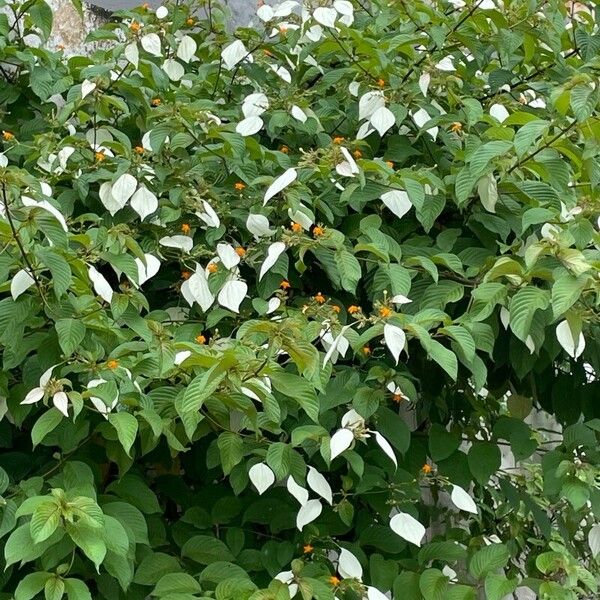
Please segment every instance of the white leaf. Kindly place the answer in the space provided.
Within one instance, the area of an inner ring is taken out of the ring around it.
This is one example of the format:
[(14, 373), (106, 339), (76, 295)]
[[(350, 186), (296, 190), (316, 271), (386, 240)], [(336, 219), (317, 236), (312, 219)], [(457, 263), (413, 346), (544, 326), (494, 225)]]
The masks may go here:
[(274, 16), (279, 17), (286, 17), (290, 15), (294, 11), (298, 5), (298, 2), (294, 0), (284, 0), (281, 4), (277, 5), (274, 10)]
[(600, 552), (600, 524), (595, 524), (590, 530), (588, 534), (588, 541), (592, 555), (595, 558)]
[(157, 8), (155, 13), (157, 18), (160, 19), (166, 18), (168, 14), (168, 10), (165, 6), (161, 6)]
[(5, 167), (8, 165), (8, 160), (4, 154), (5, 153), (0, 153), (0, 167), (4, 168)]
[(267, 251), (267, 256), (262, 265), (260, 271), (259, 276), (259, 280), (260, 280), (277, 261), (279, 257), (285, 250), (285, 244), (282, 242), (273, 242), (269, 247)]
[(312, 499), (307, 502), (300, 509), (297, 515), (296, 522), (297, 527), (301, 532), (305, 525), (309, 524), (319, 517), (322, 511), (322, 505), (320, 501), (316, 499)]
[(354, 81), (349, 84), (348, 88), (349, 92), (352, 96), (357, 97), (360, 87), (360, 83), (356, 81)]
[(86, 79), (82, 82), (81, 87), (81, 91), (82, 99), (84, 98), (96, 89), (96, 83), (90, 81)]
[(181, 365), (184, 361), (192, 355), (191, 351), (185, 350), (187, 351), (181, 351), (175, 354), (174, 360), (174, 364), (177, 366)]
[(10, 287), (13, 300), (15, 300), (23, 293), (35, 283), (35, 281), (31, 275), (27, 271), (22, 269), (15, 274), (11, 282), (11, 286)]
[(494, 104), (490, 109), (489, 113), (493, 117), (502, 123), (502, 122), (508, 118), (509, 113), (505, 106), (501, 104)]
[(269, 22), (274, 16), (274, 12), (272, 7), (266, 4), (264, 4), (258, 8), (257, 12), (257, 16), (264, 22)]
[(245, 137), (253, 135), (260, 131), (264, 124), (262, 119), (258, 116), (253, 116), (246, 118), (236, 125), (236, 132), (241, 135)]
[(220, 225), (220, 220), (218, 216), (210, 204), (205, 200), (202, 201), (203, 204), (204, 212), (197, 212), (196, 215), (209, 227), (218, 228)]
[(482, 204), (487, 211), (491, 213), (495, 213), (495, 208), (498, 197), (497, 183), (494, 175), (490, 173), (478, 181), (478, 191)]
[(138, 269), (138, 284), (141, 285), (157, 274), (160, 268), (161, 264), (160, 260), (152, 254), (145, 254), (146, 265), (144, 264), (140, 258), (136, 257), (135, 261)]
[(68, 397), (66, 393), (62, 391), (54, 393), (53, 400), (53, 404), (64, 416), (68, 417)]
[[(432, 119), (425, 109), (420, 109), (412, 115), (413, 120), (418, 128), (422, 129), (425, 124)], [(433, 127), (425, 130), (430, 134), (434, 141), (436, 140), (439, 129), (438, 127)]]
[(263, 93), (253, 93), (244, 98), (242, 107), (242, 111), (245, 117), (259, 116), (265, 112), (269, 107), (269, 101), (267, 96)]
[(100, 296), (104, 301), (110, 304), (112, 300), (113, 291), (108, 282), (102, 274), (97, 271), (95, 267), (91, 266), (88, 269), (88, 273), (93, 285), (96, 294)]
[(58, 221), (65, 232), (68, 231), (68, 228), (64, 217), (60, 211), (56, 208), (49, 202), (45, 200), (40, 201), (36, 201), (26, 196), (22, 196), (22, 202), (25, 206), (32, 207), (36, 207), (47, 211), (51, 213)]
[(153, 149), (150, 142), (150, 136), (152, 132), (152, 130), (143, 134), (142, 139), (142, 145), (144, 149), (151, 152)]
[(412, 207), (412, 204), (406, 191), (400, 190), (392, 190), (381, 195), (381, 199), (386, 207), (398, 217), (401, 218), (409, 212)]
[(217, 253), (223, 265), (229, 270), (238, 265), (241, 259), (241, 258), (235, 251), (235, 250), (231, 244), (223, 243), (219, 243), (217, 246)]
[(374, 130), (371, 126), (370, 122), (366, 120), (366, 122), (362, 124), (357, 132), (356, 137), (357, 140), (361, 140), (364, 139), (370, 135), (374, 132)]
[(151, 34), (144, 35), (141, 39), (141, 45), (144, 50), (151, 54), (155, 56), (161, 56), (161, 41), (159, 36), (155, 33), (149, 33)]
[(568, 321), (564, 320), (556, 326), (556, 336), (560, 344), (567, 354), (576, 360), (581, 355), (585, 348), (586, 342), (583, 334), (581, 331), (576, 341)]
[(189, 296), (191, 296), (192, 302), (189, 302), (190, 298), (186, 296), (186, 299), (190, 305), (195, 301), (199, 304), (203, 311), (206, 312), (214, 302), (214, 297), (209, 288), (205, 272), (201, 268), (197, 268), (196, 272), (187, 280), (181, 286), (182, 293), (189, 291)]
[(263, 205), (267, 203), (270, 199), (279, 193), (288, 186), (296, 180), (298, 175), (295, 168), (288, 168), (284, 173), (274, 180), (267, 190), (264, 197)]
[(420, 546), (426, 532), (425, 528), (422, 524), (409, 514), (400, 512), (391, 518), (390, 525), (392, 531), (407, 541), (416, 545)]
[(276, 297), (272, 298), (268, 301), (268, 306), (265, 314), (270, 314), (277, 310), (280, 306), (281, 305), (281, 301), (279, 298)]
[(336, 10), (332, 8), (322, 7), (318, 7), (313, 14), (314, 19), (320, 24), (326, 27), (334, 27), (337, 16)]
[(376, 588), (371, 586), (367, 586), (367, 600), (389, 600), (388, 597), (379, 590)]
[(342, 416), (341, 423), (342, 427), (352, 429), (358, 427), (364, 427), (365, 422), (363, 417), (357, 413), (354, 409), (351, 409)]
[[(330, 346), (324, 358), (323, 366), (325, 366), (332, 358), (336, 352), (344, 355), (349, 345), (348, 340), (344, 336), (345, 331), (351, 326), (346, 324), (342, 329), (339, 335), (332, 341)], [(324, 335), (323, 340), (326, 343), (326, 339)]]
[(385, 99), (382, 91), (371, 91), (364, 94), (359, 101), (359, 120), (370, 118), (378, 109), (385, 106)]
[(194, 56), (197, 49), (197, 45), (194, 39), (186, 35), (182, 37), (177, 50), (177, 57), (184, 62), (189, 63)]
[(291, 83), (291, 75), (289, 71), (289, 70), (282, 66), (272, 65), (270, 65), (271, 69), (284, 81), (287, 83)]
[[(66, 169), (68, 160), (71, 155), (75, 152), (75, 148), (71, 146), (64, 146), (58, 153), (58, 157), (60, 165), (62, 169)], [(50, 192), (45, 194), (48, 196), (51, 196), (51, 189)], [(42, 185), (48, 185), (43, 183)]]
[(500, 319), (504, 329), (508, 329), (508, 327), (510, 323), (510, 313), (509, 311), (506, 307), (502, 306), (500, 312)]
[(239, 307), (245, 296), (248, 290), (248, 286), (245, 282), (238, 280), (233, 280), (225, 283), (218, 296), (218, 303), (222, 306), (236, 313), (239, 313)]
[(532, 355), (535, 351), (535, 343), (531, 335), (528, 335), (526, 339), (525, 340), (525, 345)]
[(395, 360), (396, 364), (398, 364), (400, 355), (406, 344), (406, 336), (404, 332), (400, 327), (389, 324), (384, 325), (384, 339), (387, 346)]
[(302, 109), (296, 105), (293, 105), (291, 109), (291, 113), (292, 117), (301, 122), (304, 123), (306, 122), (308, 117)]
[(183, 250), (188, 253), (190, 252), (193, 247), (193, 240), (191, 237), (182, 235), (177, 235), (173, 236), (166, 236), (160, 239), (159, 243), (164, 246)]
[(314, 42), (318, 42), (323, 36), (323, 29), (320, 25), (316, 24), (307, 30), (305, 35), (310, 41)]
[(354, 439), (354, 433), (348, 429), (342, 428), (337, 431), (330, 439), (330, 447), (331, 461), (332, 461), (350, 447)]
[(292, 221), (297, 223), (301, 225), (303, 229), (309, 231), (315, 219), (314, 214), (309, 208), (303, 205), (301, 203), (296, 211), (291, 208), (288, 209), (288, 215)]
[(169, 58), (164, 61), (162, 67), (163, 71), (166, 73), (171, 81), (180, 81), (185, 73), (184, 67), (175, 59)]
[(44, 397), (44, 391), (43, 387), (36, 387), (29, 391), (25, 398), (20, 404), (25, 405), (32, 404), (36, 403)]
[(132, 175), (125, 173), (118, 178), (112, 185), (111, 194), (115, 201), (123, 206), (131, 197), (135, 191), (137, 186), (137, 181)]
[(456, 70), (454, 65), (452, 56), (446, 56), (434, 66), (438, 69), (445, 72), (450, 72)]
[(431, 79), (431, 77), (429, 73), (424, 73), (420, 76), (418, 84), (421, 91), (424, 96), (425, 96), (426, 98)]
[(340, 150), (346, 160), (335, 168), (339, 175), (352, 176), (360, 172), (360, 170), (357, 164), (347, 148), (342, 146)]
[(332, 490), (330, 486), (323, 475), (317, 471), (313, 466), (308, 466), (309, 472), (307, 478), (307, 483), (312, 490), (323, 498), (331, 505), (333, 504)]
[(158, 201), (156, 196), (144, 186), (141, 186), (133, 195), (130, 202), (131, 206), (138, 214), (142, 221), (147, 216), (155, 212), (158, 207)]
[(249, 214), (246, 221), (246, 226), (249, 232), (257, 239), (264, 236), (269, 236), (273, 233), (270, 228), (268, 220), (266, 216), (259, 214)]
[(230, 70), (248, 55), (248, 51), (241, 40), (236, 40), (222, 51), (221, 56), (226, 67)]
[(381, 137), (395, 124), (395, 118), (393, 113), (386, 107), (382, 106), (374, 112), (370, 119), (370, 121), (373, 126), (378, 132)]
[(125, 58), (137, 69), (139, 62), (139, 53), (137, 44), (134, 42), (129, 44), (125, 47), (124, 54)]
[(334, 0), (333, 6), (336, 10), (336, 11), (342, 15), (353, 15), (354, 8), (351, 2), (347, 0)]
[(257, 463), (251, 467), (248, 474), (251, 481), (257, 489), (259, 495), (262, 495), (268, 488), (272, 486), (275, 481), (275, 475), (268, 465), (264, 463)]
[(462, 487), (455, 485), (454, 484), (451, 495), (451, 499), (454, 505), (459, 509), (474, 514), (478, 514), (477, 506), (471, 497)]
[(338, 570), (343, 579), (348, 579), (346, 578), (362, 580), (363, 570), (361, 565), (357, 558), (349, 551), (342, 547), (338, 561)]
[(375, 437), (376, 441), (381, 448), (384, 452), (392, 461), (397, 468), (397, 460), (394, 451), (389, 443), (379, 432), (375, 432)]
[(292, 496), (303, 506), (308, 502), (309, 494), (307, 490), (298, 484), (296, 482), (292, 476), (289, 476), (287, 482), (287, 489)]
[(42, 374), (40, 378), (39, 383), (42, 388), (46, 386), (49, 382), (52, 377), (53, 370), (59, 365), (54, 365), (50, 367)]
[(407, 304), (412, 302), (412, 300), (405, 296), (401, 294), (397, 295), (396, 295), (391, 298), (391, 302), (395, 304), (401, 304), (399, 305)]

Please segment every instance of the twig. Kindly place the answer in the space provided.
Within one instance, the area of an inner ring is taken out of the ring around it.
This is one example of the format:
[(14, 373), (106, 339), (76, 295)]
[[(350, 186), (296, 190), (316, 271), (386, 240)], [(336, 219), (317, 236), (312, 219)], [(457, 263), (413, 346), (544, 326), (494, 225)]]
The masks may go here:
[(330, 33), (344, 53), (349, 57), (353, 64), (357, 66), (364, 73), (375, 82), (378, 79), (374, 76), (367, 70), (357, 61), (352, 53), (344, 46), (342, 42), (336, 34), (333, 29), (330, 29)]

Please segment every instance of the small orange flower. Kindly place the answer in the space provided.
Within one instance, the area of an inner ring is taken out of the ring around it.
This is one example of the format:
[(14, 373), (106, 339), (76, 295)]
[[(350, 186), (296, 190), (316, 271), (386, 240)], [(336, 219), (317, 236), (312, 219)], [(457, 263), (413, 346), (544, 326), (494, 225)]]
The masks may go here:
[(106, 157), (104, 153), (102, 152), (95, 152), (95, 159), (97, 162), (101, 162), (105, 160)]
[(153, 107), (157, 107), (160, 106), (162, 102), (160, 98), (156, 97), (151, 100), (151, 104)]
[(141, 155), (142, 154), (146, 151), (145, 150), (142, 146), (136, 146), (134, 149), (134, 150), (136, 153)]
[(117, 369), (119, 366), (119, 361), (115, 359), (112, 359), (108, 361), (106, 367), (112, 370), (113, 370)]
[(290, 288), (291, 286), (291, 284), (286, 280), (282, 280), (279, 286), (281, 289), (286, 290)]
[(279, 27), (279, 32), (282, 34), (286, 34), (288, 30), (289, 29), (285, 26), (281, 25)]
[(347, 310), (348, 313), (352, 315), (353, 314), (359, 313), (361, 310), (361, 308), (359, 306), (355, 305), (351, 305)]
[(319, 304), (324, 304), (326, 301), (325, 295), (324, 297), (321, 292), (319, 292), (312, 298)]
[(325, 230), (323, 227), (319, 226), (315, 226), (313, 230), (313, 236), (316, 237), (320, 237), (324, 235), (325, 231)]
[(62, 51), (63, 50), (65, 49), (65, 45), (63, 44), (58, 44), (57, 47), (57, 49)]
[(296, 222), (292, 222), (290, 227), (294, 233), (299, 233), (303, 231), (302, 225)]
[(3, 129), (2, 133), (2, 137), (4, 141), (10, 141), (14, 139), (15, 138), (14, 134), (8, 131), (4, 131)]
[(314, 551), (314, 547), (310, 544), (307, 544), (303, 546), (303, 553), (305, 554), (309, 554), (313, 552)]
[(383, 306), (379, 309), (379, 316), (383, 318), (387, 318), (391, 316), (393, 311), (389, 307)]
[(134, 21), (132, 21), (132, 22), (129, 27), (129, 28), (132, 32), (136, 33), (140, 30), (141, 26), (138, 22)]
[(404, 395), (401, 393), (395, 393), (392, 398), (392, 400), (396, 403), (400, 404), (404, 399)]
[(206, 338), (204, 335), (200, 334), (195, 338), (195, 339), (197, 343), (201, 344), (205, 344), (206, 342)]
[(264, 56), (265, 55), (271, 57), (273, 56), (273, 54), (270, 50), (266, 49), (263, 49)]
[(189, 279), (191, 276), (191, 272), (186, 270), (185, 270), (181, 272), (181, 277), (185, 280)]
[(462, 131), (463, 127), (462, 123), (458, 122), (453, 122), (450, 127), (450, 131), (454, 133), (458, 133)]
[(385, 163), (389, 168), (394, 169), (394, 163), (391, 161), (386, 161)]
[(191, 226), (187, 223), (183, 223), (181, 226), (181, 230), (185, 235), (189, 235), (191, 231)]
[(362, 349), (363, 354), (366, 356), (370, 355), (372, 351), (369, 346), (364, 346)]
[(283, 145), (282, 147), (281, 145), (280, 151), (285, 154), (289, 154), (289, 148), (287, 146)]
[(341, 310), (339, 306), (335, 305), (334, 306), (333, 304), (332, 309), (335, 313), (340, 313), (340, 309)]
[(218, 265), (215, 263), (210, 263), (207, 267), (208, 272), (212, 274), (216, 273), (218, 270)]
[(241, 182), (238, 182), (234, 184), (234, 186), (235, 190), (239, 191), (243, 191), (246, 187), (246, 185), (245, 184)]
[(424, 474), (428, 475), (428, 474), (432, 473), (433, 470), (432, 466), (426, 463), (422, 466), (421, 470)]
[(150, 6), (150, 4), (148, 3), (144, 3), (141, 8), (144, 10), (149, 10)]
[(346, 139), (342, 136), (337, 136), (333, 138), (333, 143), (338, 145), (343, 143), (345, 140)]
[(385, 80), (381, 78), (380, 77), (377, 81), (377, 85), (380, 87), (384, 87), (386, 84)]
[(353, 154), (356, 159), (358, 159), (362, 158), (362, 152), (358, 149), (354, 151)]
[(235, 248), (235, 251), (238, 256), (242, 258), (245, 256), (246, 252), (246, 251), (243, 247), (239, 246)]
[(186, 20), (186, 24), (189, 26), (195, 25), (194, 24), (195, 22), (193, 18), (189, 18)]
[(334, 586), (338, 586), (341, 582), (341, 581), (338, 577), (334, 575), (329, 577), (329, 581), (330, 585)]

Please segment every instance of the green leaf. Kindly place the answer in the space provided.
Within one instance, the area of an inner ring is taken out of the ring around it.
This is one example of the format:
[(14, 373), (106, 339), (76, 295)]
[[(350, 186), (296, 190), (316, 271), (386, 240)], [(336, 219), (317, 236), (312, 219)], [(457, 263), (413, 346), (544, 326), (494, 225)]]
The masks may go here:
[(52, 577), (52, 574), (47, 572), (37, 572), (26, 575), (19, 583), (15, 591), (14, 598), (16, 600), (31, 600), (43, 589), (48, 579)]
[(425, 545), (419, 550), (418, 559), (420, 564), (424, 564), (434, 560), (442, 560), (446, 562), (453, 562), (465, 559), (467, 555), (466, 550), (460, 545), (454, 541), (447, 540), (447, 541), (432, 542)]
[(448, 431), (442, 426), (438, 424), (434, 424), (430, 427), (428, 440), (429, 446), (429, 454), (434, 461), (444, 460), (454, 453), (459, 447), (461, 440), (460, 434), (456, 431)]
[(487, 600), (502, 600), (514, 592), (518, 585), (518, 581), (514, 579), (509, 580), (504, 575), (500, 575), (493, 573), (489, 573), (486, 577), (484, 586)]
[(496, 179), (493, 174), (489, 174), (479, 180), (477, 190), (482, 204), (487, 211), (491, 213), (495, 213), (495, 209), (498, 198), (498, 191)]
[(57, 332), (60, 345), (65, 357), (69, 357), (79, 346), (85, 337), (86, 331), (85, 325), (79, 320), (69, 318), (57, 320), (55, 323), (55, 327)]
[(228, 547), (221, 541), (211, 536), (201, 535), (197, 535), (189, 539), (182, 547), (182, 556), (191, 559), (200, 564), (209, 565), (218, 561), (233, 561), (234, 557)]
[(75, 525), (67, 524), (66, 526), (67, 532), (73, 541), (94, 564), (98, 572), (100, 565), (103, 561), (106, 555), (107, 547), (103, 539), (103, 534), (101, 530), (83, 525), (81, 522)]
[(545, 309), (548, 305), (550, 300), (548, 291), (532, 286), (527, 286), (522, 288), (511, 298), (509, 306), (510, 318), (510, 327), (513, 332), (521, 341), (525, 342), (530, 333), (532, 323), (535, 312), (539, 309)]
[(286, 371), (277, 370), (270, 373), (269, 376), (274, 388), (281, 393), (295, 400), (303, 409), (313, 422), (318, 423), (319, 411), (319, 404), (314, 387), (305, 379)]
[(419, 581), (420, 590), (423, 596), (424, 600), (446, 600), (448, 591), (448, 578), (441, 573), (438, 569), (426, 569), (421, 575)]
[(476, 152), (473, 153), (469, 162), (470, 164), (470, 169), (473, 176), (480, 177), (487, 168), (491, 160), (499, 156), (506, 155), (513, 145), (511, 142), (499, 140), (495, 140), (486, 143), (479, 147)]
[(167, 596), (170, 594), (194, 594), (199, 593), (202, 589), (200, 585), (192, 576), (185, 573), (171, 573), (163, 576), (158, 582), (151, 595), (160, 597)]
[(532, 150), (532, 147), (537, 139), (542, 136), (545, 131), (550, 124), (547, 120), (534, 120), (527, 123), (520, 128), (515, 135), (514, 141), (514, 145), (517, 156), (521, 157)]
[(342, 249), (335, 252), (335, 259), (340, 277), (342, 288), (351, 293), (354, 293), (361, 276), (361, 269), (360, 264), (353, 254), (344, 249)]
[(40, 29), (44, 39), (48, 39), (52, 30), (53, 18), (53, 12), (49, 5), (43, 0), (37, 0), (29, 7), (29, 14), (33, 23)]
[(50, 537), (55, 531), (59, 525), (61, 520), (61, 506), (57, 500), (50, 500), (39, 505), (33, 513), (30, 522), (30, 531), (33, 542), (38, 543), (43, 541)]
[(65, 591), (69, 600), (92, 600), (92, 597), (86, 584), (81, 580), (72, 578), (64, 579), (65, 587)]
[(44, 265), (50, 269), (53, 289), (56, 296), (59, 300), (70, 287), (72, 283), (72, 277), (70, 265), (60, 253), (56, 250), (44, 248), (38, 246), (35, 251), (37, 256)]
[(65, 584), (61, 577), (53, 576), (47, 579), (44, 590), (45, 596), (45, 600), (61, 600), (63, 596), (65, 589)]
[(127, 454), (130, 455), (130, 451), (135, 441), (138, 430), (138, 422), (136, 417), (127, 412), (113, 412), (108, 415), (108, 419), (115, 429), (120, 443)]
[(410, 431), (407, 425), (399, 415), (386, 407), (380, 407), (377, 412), (377, 431), (383, 435), (389, 443), (397, 449), (400, 453), (405, 454), (410, 445)]
[(55, 429), (63, 420), (65, 418), (63, 414), (55, 408), (53, 407), (43, 413), (33, 426), (31, 433), (32, 443), (35, 446), (42, 442), (47, 435)]
[(585, 121), (592, 115), (597, 103), (597, 98), (594, 94), (594, 90), (588, 84), (577, 84), (571, 90), (570, 99), (570, 103), (573, 113), (578, 121)]
[(232, 432), (224, 432), (219, 435), (217, 442), (221, 459), (221, 463), (224, 474), (228, 475), (235, 466), (240, 463), (243, 458), (244, 451), (243, 446), (243, 441), (240, 435)]
[(214, 394), (225, 377), (225, 372), (223, 372), (223, 365), (216, 365), (204, 373), (195, 377), (186, 389), (181, 402), (178, 408), (182, 413), (198, 411), (209, 397)]
[(506, 546), (502, 544), (492, 544), (479, 549), (473, 556), (469, 564), (469, 571), (474, 578), (480, 579), (492, 572), (505, 567), (509, 561), (510, 555)]
[(287, 444), (280, 442), (276, 442), (269, 445), (269, 448), (267, 452), (266, 461), (268, 465), (274, 472), (278, 481), (286, 477), (290, 472), (291, 466), (294, 459), (294, 450)]
[(468, 457), (469, 468), (476, 481), (482, 485), (487, 485), (491, 476), (501, 467), (501, 454), (498, 445), (491, 442), (475, 441), (469, 450)]

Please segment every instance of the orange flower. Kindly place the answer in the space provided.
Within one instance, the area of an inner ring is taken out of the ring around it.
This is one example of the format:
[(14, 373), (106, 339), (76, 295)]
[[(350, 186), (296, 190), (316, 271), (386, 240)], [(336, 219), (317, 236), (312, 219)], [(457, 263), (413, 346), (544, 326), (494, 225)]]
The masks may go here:
[(286, 280), (282, 280), (279, 286), (281, 289), (286, 290), (290, 288), (291, 286), (291, 284)]
[(195, 338), (195, 339), (197, 343), (201, 344), (205, 344), (206, 342), (206, 338), (204, 335), (200, 334)]
[(14, 139), (15, 138), (14, 134), (8, 131), (2, 131), (2, 137), (4, 141), (10, 141)]
[(394, 163), (391, 161), (386, 161), (385, 163), (389, 168), (394, 169)]
[(379, 316), (383, 318), (387, 318), (391, 316), (393, 311), (389, 307), (383, 306), (379, 309)]
[(238, 182), (234, 184), (234, 186), (235, 190), (239, 191), (243, 191), (246, 187), (246, 185), (245, 184), (241, 182)]
[(218, 265), (215, 263), (210, 263), (207, 267), (208, 272), (212, 274), (216, 273), (218, 270)]
[(351, 305), (347, 310), (348, 313), (352, 315), (353, 314), (359, 313), (361, 310), (361, 308), (359, 306), (355, 305)]
[(195, 22), (193, 18), (189, 18), (186, 20), (186, 24), (189, 26), (195, 25), (194, 24)]
[(271, 57), (273, 56), (273, 54), (270, 50), (266, 49), (263, 49), (264, 56), (265, 55)]
[(354, 151), (353, 154), (356, 159), (358, 159), (362, 158), (362, 152), (358, 149)]
[(392, 398), (393, 401), (399, 404), (404, 400), (404, 395), (401, 393), (395, 393)]
[(156, 97), (151, 100), (151, 104), (153, 107), (157, 107), (160, 106), (162, 102), (160, 98)]
[(136, 153), (141, 155), (142, 154), (146, 151), (145, 150), (142, 146), (136, 146), (134, 149), (134, 150)]
[(181, 226), (181, 230), (185, 235), (189, 235), (191, 231), (191, 226), (187, 223), (183, 223)]
[(313, 298), (318, 304), (322, 304), (326, 302), (326, 300), (325, 296), (323, 296), (321, 292), (318, 292)]
[(288, 28), (282, 25), (280, 25), (279, 28), (279, 32), (282, 34), (286, 34), (288, 30)]
[(377, 85), (380, 87), (384, 87), (386, 84), (385, 80), (381, 78), (380, 77), (377, 81)]
[(132, 32), (137, 33), (141, 27), (141, 26), (138, 22), (134, 21), (133, 20), (129, 27)]
[(338, 586), (341, 582), (341, 580), (336, 576), (334, 575), (329, 577), (329, 581), (330, 585), (334, 586)]
[(346, 139), (342, 136), (337, 136), (333, 138), (333, 143), (338, 145), (343, 143), (345, 140)]
[(363, 354), (366, 356), (370, 355), (372, 351), (369, 346), (364, 346), (362, 349)]
[(291, 225), (292, 232), (299, 233), (303, 231), (302, 225), (296, 222), (292, 222)]
[(181, 277), (185, 280), (189, 279), (191, 276), (191, 272), (186, 270), (185, 270), (181, 272)]
[(335, 305), (334, 306), (333, 304), (332, 309), (335, 313), (340, 313), (340, 309), (341, 310), (339, 306)]
[(314, 547), (310, 544), (307, 544), (303, 546), (303, 553), (305, 554), (309, 554), (313, 552), (314, 551)]
[(63, 50), (65, 49), (65, 45), (63, 44), (58, 44), (57, 47), (58, 50)]
[(289, 148), (287, 146), (283, 145), (282, 147), (281, 145), (280, 151), (285, 154), (289, 154)]
[(463, 127), (462, 123), (458, 122), (453, 122), (450, 127), (450, 131), (456, 133), (458, 133), (462, 131)]
[(243, 247), (239, 246), (235, 248), (235, 251), (238, 256), (242, 258), (245, 256), (246, 252), (246, 251)]
[(432, 466), (426, 463), (422, 466), (421, 471), (426, 475), (431, 474), (433, 470)]
[(105, 154), (102, 152), (95, 152), (95, 159), (97, 162), (101, 162), (105, 160)]
[(118, 368), (119, 366), (119, 361), (115, 359), (112, 359), (108, 361), (106, 365), (108, 369), (114, 370)]
[(323, 227), (319, 226), (315, 226), (313, 230), (313, 236), (316, 237), (320, 237), (324, 235), (325, 231), (325, 230)]

